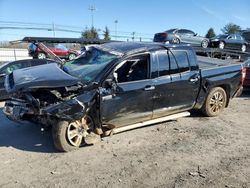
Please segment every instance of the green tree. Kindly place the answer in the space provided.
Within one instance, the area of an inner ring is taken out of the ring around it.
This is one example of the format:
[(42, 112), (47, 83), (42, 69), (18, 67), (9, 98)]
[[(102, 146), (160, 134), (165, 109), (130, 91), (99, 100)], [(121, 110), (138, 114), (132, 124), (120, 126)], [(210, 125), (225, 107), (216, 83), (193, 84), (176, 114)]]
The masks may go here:
[(104, 40), (109, 41), (111, 39), (110, 36), (110, 32), (107, 26), (106, 25), (104, 32), (103, 30)]
[(215, 37), (216, 35), (213, 28), (209, 28), (209, 29), (205, 37), (210, 39), (211, 38)]
[(97, 29), (93, 27), (90, 29), (86, 28), (85, 31), (82, 32), (82, 37), (85, 39), (99, 39), (99, 35)]
[(225, 25), (221, 30), (223, 33), (227, 34), (231, 34), (239, 32), (241, 29), (241, 27), (240, 26), (233, 23), (229, 23)]

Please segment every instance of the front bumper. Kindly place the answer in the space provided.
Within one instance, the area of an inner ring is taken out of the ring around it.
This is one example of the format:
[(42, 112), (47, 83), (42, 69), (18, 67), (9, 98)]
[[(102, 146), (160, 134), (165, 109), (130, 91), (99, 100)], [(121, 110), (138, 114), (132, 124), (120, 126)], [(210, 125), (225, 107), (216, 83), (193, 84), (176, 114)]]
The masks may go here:
[(3, 113), (10, 119), (14, 121), (18, 121), (23, 120), (24, 115), (30, 114), (34, 114), (34, 112), (31, 107), (28, 103), (22, 100), (18, 99), (13, 99), (5, 102), (5, 105), (3, 109)]

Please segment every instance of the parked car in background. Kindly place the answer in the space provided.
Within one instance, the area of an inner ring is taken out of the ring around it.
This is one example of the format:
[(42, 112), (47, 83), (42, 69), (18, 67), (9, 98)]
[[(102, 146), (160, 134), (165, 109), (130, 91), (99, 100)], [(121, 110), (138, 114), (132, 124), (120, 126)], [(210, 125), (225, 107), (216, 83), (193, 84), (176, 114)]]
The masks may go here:
[[(190, 46), (182, 45), (167, 45), (159, 43), (127, 42), (115, 42), (93, 47), (76, 59), (65, 63), (62, 68), (54, 64), (43, 65), (26, 69), (17, 70), (5, 78), (5, 87), (8, 92), (13, 93), (13, 97), (5, 103), (4, 112), (9, 119), (16, 121), (25, 120), (32, 121), (47, 127), (52, 126), (52, 131), (55, 147), (61, 151), (70, 151), (79, 147), (83, 144), (94, 144), (100, 137), (172, 119), (189, 115), (188, 109), (200, 109), (207, 116), (218, 116), (242, 87), (242, 64), (231, 64), (222, 60), (218, 63), (218, 59), (203, 57), (197, 58), (195, 51)], [(24, 80), (28, 76), (32, 79)]]
[(250, 52), (250, 30), (244, 30), (240, 32), (240, 34), (247, 42), (247, 47), (246, 51), (249, 52)]
[(200, 46), (204, 48), (207, 48), (209, 44), (209, 39), (206, 38), (198, 35), (198, 34), (190, 30), (186, 29), (171, 29), (164, 32), (154, 34), (154, 42), (166, 42), (179, 44), (180, 43), (186, 43), (190, 44), (194, 46)]
[(249, 45), (250, 43), (250, 30), (244, 30), (240, 32), (240, 34), (248, 43)]
[(211, 39), (210, 42), (211, 47), (214, 47), (222, 49), (226, 49), (239, 50), (243, 52), (245, 52), (247, 48), (247, 41), (239, 34), (221, 34)]
[[(64, 45), (60, 44), (48, 43), (44, 44), (56, 55), (61, 58), (64, 59), (72, 60), (76, 58), (76, 57), (81, 54), (76, 50), (71, 49), (67, 49)], [(29, 55), (33, 57), (34, 58), (43, 59), (48, 58), (48, 54), (42, 50), (32, 43), (31, 43), (28, 49), (29, 51)]]
[(0, 100), (4, 100), (8, 98), (9, 98), (10, 95), (7, 93), (4, 87), (4, 82), (5, 76), (10, 74), (11, 73), (15, 70), (29, 67), (34, 66), (36, 66), (51, 63), (55, 63), (55, 61), (48, 59), (27, 59), (25, 60), (21, 60), (10, 62), (0, 65)]
[(243, 82), (244, 89), (250, 90), (250, 59), (246, 60), (248, 61), (245, 61), (244, 65), (245, 69), (245, 75), (246, 73), (245, 77), (244, 84)]

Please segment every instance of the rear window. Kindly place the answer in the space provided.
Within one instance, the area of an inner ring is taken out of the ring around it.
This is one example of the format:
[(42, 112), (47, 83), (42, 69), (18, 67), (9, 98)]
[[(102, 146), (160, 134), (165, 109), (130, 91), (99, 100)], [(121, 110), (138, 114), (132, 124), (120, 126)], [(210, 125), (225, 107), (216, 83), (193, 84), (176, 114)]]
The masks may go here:
[(250, 42), (250, 31), (246, 31), (248, 32), (243, 32), (242, 35), (245, 40), (249, 42)]
[(166, 31), (168, 33), (173, 33), (177, 30), (175, 29), (171, 29)]
[(155, 34), (154, 38), (154, 42), (166, 42), (166, 40), (167, 34), (165, 33), (159, 33)]

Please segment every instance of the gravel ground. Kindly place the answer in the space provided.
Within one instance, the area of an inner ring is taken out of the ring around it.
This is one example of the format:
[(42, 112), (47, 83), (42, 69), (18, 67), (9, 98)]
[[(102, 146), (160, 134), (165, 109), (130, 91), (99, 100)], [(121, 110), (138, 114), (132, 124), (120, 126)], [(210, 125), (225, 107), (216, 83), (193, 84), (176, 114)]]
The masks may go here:
[(206, 118), (194, 112), (191, 117), (182, 118), (177, 120), (138, 129), (115, 135), (103, 139), (103, 141), (93, 146), (83, 147), (76, 151), (68, 153), (57, 153), (53, 146), (50, 131), (41, 133), (39, 126), (27, 123), (22, 125), (13, 123), (6, 119), (1, 112), (0, 115), (0, 187), (115, 187), (163, 187), (240, 187), (245, 188), (250, 186), (250, 94), (245, 94), (244, 96), (231, 101), (230, 107), (225, 110), (223, 114), (218, 117), (212, 118)]

